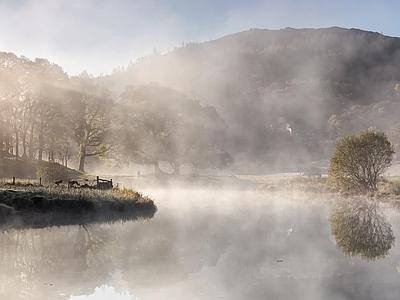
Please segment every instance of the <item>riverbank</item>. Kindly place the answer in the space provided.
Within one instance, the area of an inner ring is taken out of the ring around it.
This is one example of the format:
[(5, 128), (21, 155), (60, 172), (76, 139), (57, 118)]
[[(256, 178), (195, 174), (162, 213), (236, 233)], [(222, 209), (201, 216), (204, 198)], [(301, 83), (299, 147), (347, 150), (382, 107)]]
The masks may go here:
[(378, 184), (378, 191), (370, 192), (371, 191), (361, 192), (357, 189), (350, 189), (343, 191), (330, 182), (328, 176), (306, 176), (299, 174), (294, 174), (290, 176), (280, 176), (271, 177), (269, 181), (259, 185), (256, 189), (257, 192), (265, 193), (282, 192), (293, 192), (303, 194), (309, 194), (322, 196), (326, 195), (334, 197), (355, 197), (360, 196), (373, 198), (380, 202), (385, 203), (391, 202), (392, 203), (400, 204), (400, 181), (399, 177), (392, 177), (382, 178)]
[(152, 173), (150, 174), (142, 174), (139, 178), (135, 175), (126, 174), (102, 174), (102, 176), (111, 178), (121, 186), (132, 188), (136, 190), (163, 189), (189, 189), (196, 190), (200, 189), (231, 190), (253, 190), (263, 183), (267, 182), (263, 175), (234, 175), (184, 174), (176, 175), (163, 173), (157, 175)]
[(62, 187), (44, 187), (36, 185), (20, 183), (13, 185), (2, 183), (0, 186), (0, 221), (9, 222), (10, 218), (21, 218), (27, 221), (22, 223), (31, 224), (36, 224), (40, 227), (78, 224), (97, 221), (108, 221), (125, 220), (141, 218), (152, 218), (156, 212), (157, 208), (153, 200), (134, 190), (125, 188), (108, 190), (100, 190)]

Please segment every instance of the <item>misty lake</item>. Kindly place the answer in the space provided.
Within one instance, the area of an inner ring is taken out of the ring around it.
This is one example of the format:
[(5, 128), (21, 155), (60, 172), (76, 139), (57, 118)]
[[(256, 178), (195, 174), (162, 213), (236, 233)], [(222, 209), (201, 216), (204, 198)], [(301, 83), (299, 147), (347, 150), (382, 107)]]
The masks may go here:
[[(158, 211), (153, 219), (136, 221), (22, 230), (8, 229), (0, 233), (1, 270), (0, 275), (0, 299), (67, 299), (71, 300), (96, 299), (362, 299), (398, 299), (400, 280), (400, 250), (398, 239), (385, 258), (369, 261), (356, 257), (348, 258), (336, 247), (329, 222), (330, 206), (321, 202), (299, 201), (282, 196), (268, 196), (245, 190), (221, 189), (217, 190), (171, 189), (142, 190), (155, 201)], [(400, 233), (400, 216), (398, 211), (385, 209), (384, 213), (397, 238)]]

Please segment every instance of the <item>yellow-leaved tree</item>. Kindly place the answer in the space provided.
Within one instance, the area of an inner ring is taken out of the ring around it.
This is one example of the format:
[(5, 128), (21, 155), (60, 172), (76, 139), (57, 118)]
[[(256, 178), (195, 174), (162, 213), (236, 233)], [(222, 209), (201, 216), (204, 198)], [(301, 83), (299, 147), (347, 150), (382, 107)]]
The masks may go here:
[(357, 135), (349, 135), (342, 138), (337, 144), (333, 155), (330, 162), (328, 173), (331, 180), (342, 189), (355, 187), (361, 190), (376, 190), (379, 178), (390, 165), (395, 152), (393, 147), (385, 133), (372, 130), (366, 130)]

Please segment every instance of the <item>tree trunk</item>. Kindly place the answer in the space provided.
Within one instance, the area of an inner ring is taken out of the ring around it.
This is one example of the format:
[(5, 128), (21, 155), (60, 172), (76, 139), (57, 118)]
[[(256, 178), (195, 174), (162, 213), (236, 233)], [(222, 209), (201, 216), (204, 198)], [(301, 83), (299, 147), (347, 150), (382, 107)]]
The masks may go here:
[(153, 162), (155, 173), (156, 174), (160, 174), (161, 172), (159, 165), (157, 160)]
[(83, 154), (81, 154), (79, 158), (79, 166), (78, 170), (84, 172), (84, 171), (85, 155)]
[(55, 152), (54, 148), (55, 142), (55, 138), (53, 135), (50, 139), (49, 150), (49, 161), (54, 162), (55, 160)]
[(24, 140), (22, 141), (23, 151), (22, 157), (25, 161), (26, 160), (28, 159), (27, 150), (27, 144), (26, 140)]
[(176, 162), (174, 163), (170, 163), (173, 169), (173, 175), (179, 175), (180, 168), (181, 164)]
[(18, 160), (19, 156), (19, 135), (18, 130), (15, 130), (15, 160)]
[(28, 158), (27, 151), (27, 126), (23, 126), (22, 129), (23, 129), (20, 137), (21, 137), (22, 151), (22, 156), (20, 156), (24, 159), (26, 159)]
[(86, 147), (83, 145), (82, 144), (80, 148), (79, 159), (79, 166), (78, 170), (84, 172), (84, 166), (86, 155)]
[(0, 118), (0, 151), (6, 150), (4, 148), (4, 138), (3, 134), (4, 136), (3, 128), (4, 124), (3, 123), (3, 119), (1, 115)]
[(11, 153), (9, 152), (11, 148), (10, 137), (11, 132), (10, 131), (10, 126), (9, 122), (6, 121), (4, 127), (2, 124), (2, 129), (4, 134), (3, 139), (4, 150), (3, 148), (4, 153)]
[(44, 142), (43, 132), (41, 131), (39, 132), (38, 143), (38, 151), (39, 149), (38, 156), (38, 161), (41, 162), (43, 158), (43, 154)]
[(29, 152), (28, 157), (29, 155), (29, 160), (33, 160), (34, 156), (34, 125), (33, 123), (30, 130), (29, 139)]
[(174, 169), (174, 173), (172, 174), (177, 175), (179, 175), (180, 171), (180, 164), (176, 165), (176, 167)]

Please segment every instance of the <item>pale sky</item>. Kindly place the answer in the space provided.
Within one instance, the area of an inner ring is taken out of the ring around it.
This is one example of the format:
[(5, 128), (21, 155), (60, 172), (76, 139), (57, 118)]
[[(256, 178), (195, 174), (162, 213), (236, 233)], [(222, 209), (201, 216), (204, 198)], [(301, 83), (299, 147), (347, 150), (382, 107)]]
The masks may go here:
[(119, 66), (127, 66), (130, 61), (135, 62), (139, 57), (152, 53), (155, 47), (163, 54), (181, 46), (182, 42), (203, 42), (216, 39), (226, 35), (254, 28), (277, 30), (287, 27), (298, 28), (323, 28), (335, 26), (347, 28), (355, 28), (377, 32), (396, 37), (400, 37), (400, 0), (335, 0), (219, 0), (29, 0), (0, 0), (0, 51), (14, 53), (19, 56), (25, 56), (32, 60), (37, 57), (46, 58), (59, 65), (70, 75), (77, 75), (84, 70), (93, 75), (110, 74), (113, 68)]

